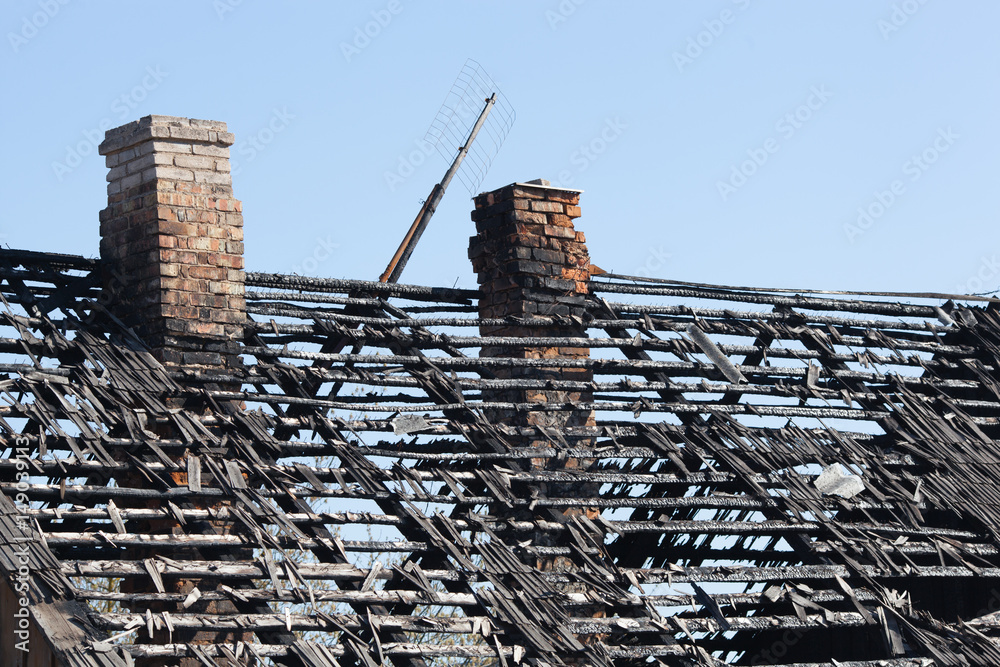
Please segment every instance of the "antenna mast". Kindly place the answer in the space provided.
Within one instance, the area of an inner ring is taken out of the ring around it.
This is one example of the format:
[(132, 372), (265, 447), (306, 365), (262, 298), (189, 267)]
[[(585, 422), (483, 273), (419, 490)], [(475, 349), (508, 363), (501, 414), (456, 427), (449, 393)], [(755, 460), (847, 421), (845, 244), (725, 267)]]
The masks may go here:
[[(456, 175), (468, 188), (470, 195), (474, 195), (514, 121), (515, 114), (494, 82), (478, 63), (470, 59), (466, 63), (426, 135), (426, 140), (435, 145), (438, 153), (451, 162), (443, 178), (432, 190), (379, 280), (384, 283), (396, 283), (441, 201), (448, 186)], [(492, 145), (483, 149), (473, 144), (483, 128)], [(470, 129), (467, 124), (478, 105), (483, 105)], [(495, 109), (499, 114), (499, 121), (497, 115), (489, 116)], [(463, 137), (465, 142), (456, 145)]]

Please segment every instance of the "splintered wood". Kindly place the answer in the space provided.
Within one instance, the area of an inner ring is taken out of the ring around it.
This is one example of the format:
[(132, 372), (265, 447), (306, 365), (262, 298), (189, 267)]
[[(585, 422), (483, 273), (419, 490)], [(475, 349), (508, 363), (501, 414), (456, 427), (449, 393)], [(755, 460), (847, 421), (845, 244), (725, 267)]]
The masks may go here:
[[(242, 366), (212, 375), (163, 367), (101, 301), (97, 262), (71, 257), (0, 250), (2, 350), (0, 424), (7, 453), (0, 466), (0, 572), (16, 587), (23, 544), (29, 544), (29, 588), (36, 627), (61, 635), (50, 642), (58, 658), (71, 665), (175, 664), (188, 657), (205, 664), (354, 665), (796, 665), (891, 666), (1000, 665), (1000, 315), (995, 304), (967, 305), (931, 299), (850, 298), (626, 280), (606, 275), (589, 281), (580, 316), (481, 319), (474, 291), (250, 273)], [(591, 351), (559, 358), (498, 355), (497, 350), (538, 347)], [(191, 640), (205, 631), (245, 639), (206, 644)]]

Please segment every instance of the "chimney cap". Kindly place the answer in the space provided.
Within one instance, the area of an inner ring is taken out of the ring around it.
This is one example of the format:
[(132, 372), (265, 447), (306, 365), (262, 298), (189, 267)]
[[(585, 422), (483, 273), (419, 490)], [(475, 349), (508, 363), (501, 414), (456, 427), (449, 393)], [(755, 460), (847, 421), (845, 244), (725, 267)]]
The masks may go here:
[(148, 115), (137, 120), (107, 131), (104, 140), (98, 148), (99, 155), (107, 155), (116, 153), (148, 140), (192, 142), (228, 146), (234, 144), (234, 135), (229, 133), (226, 122), (159, 115)]
[(552, 186), (548, 180), (539, 178), (531, 181), (514, 183), (514, 185), (528, 187), (580, 193), (585, 191), (581, 189), (575, 189), (556, 186)]

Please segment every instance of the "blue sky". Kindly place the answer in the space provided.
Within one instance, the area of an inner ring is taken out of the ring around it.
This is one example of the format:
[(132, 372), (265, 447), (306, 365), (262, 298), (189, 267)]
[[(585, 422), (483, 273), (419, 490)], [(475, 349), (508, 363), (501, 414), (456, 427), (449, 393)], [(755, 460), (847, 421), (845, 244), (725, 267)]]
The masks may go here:
[[(906, 0), (635, 2), (424, 2), (393, 0), (346, 3), (186, 0), (132, 2), (84, 0), (6, 0), (0, 12), (0, 79), (3, 83), (0, 235), (9, 247), (98, 255), (98, 212), (106, 203), (104, 162), (94, 149), (103, 131), (150, 113), (223, 120), (236, 135), (234, 192), (244, 203), (247, 267), (256, 270), (376, 279), (446, 164), (435, 155), (391, 188), (386, 178), (417, 146), (467, 58), (474, 58), (496, 80), (518, 116), (480, 190), (540, 177), (585, 190), (577, 227), (586, 233), (593, 263), (619, 273), (723, 284), (867, 290), (990, 291), (1000, 287), (1000, 228), (997, 223), (1000, 168), (999, 4), (980, 0)], [(472, 226), (470, 193), (454, 182), (403, 276), (404, 282), (475, 286), (466, 251)]]

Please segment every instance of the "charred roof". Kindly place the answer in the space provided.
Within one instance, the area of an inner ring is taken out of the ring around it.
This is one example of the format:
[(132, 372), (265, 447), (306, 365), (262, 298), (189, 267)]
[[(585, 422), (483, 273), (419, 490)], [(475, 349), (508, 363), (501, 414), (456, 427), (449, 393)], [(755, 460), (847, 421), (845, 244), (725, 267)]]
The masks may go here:
[[(941, 298), (802, 293), (593, 276), (579, 316), (481, 318), (477, 291), (257, 273), (246, 274), (247, 318), (237, 366), (213, 373), (163, 365), (105, 303), (99, 260), (9, 250), (0, 252), (3, 439), (0, 570), (17, 582), (17, 550), (30, 543), (32, 613), (64, 665), (118, 665), (154, 658), (176, 665), (185, 656), (206, 664), (423, 665), (453, 658), (497, 665), (626, 664), (992, 665), (1000, 662), (995, 640), (1000, 522), (998, 503), (1000, 318), (993, 303), (961, 305)], [(589, 357), (479, 356), (481, 349), (584, 348)], [(567, 392), (572, 402), (517, 400), (529, 392)], [(539, 375), (526, 369), (581, 369), (589, 375)], [(482, 335), (483, 327), (517, 327), (524, 335)], [(582, 410), (593, 416), (578, 424), (551, 418)], [(552, 337), (554, 323), (580, 335)], [(198, 641), (207, 632), (226, 640)]]

